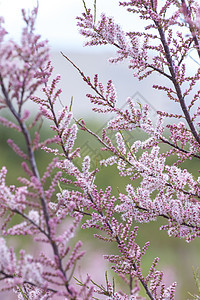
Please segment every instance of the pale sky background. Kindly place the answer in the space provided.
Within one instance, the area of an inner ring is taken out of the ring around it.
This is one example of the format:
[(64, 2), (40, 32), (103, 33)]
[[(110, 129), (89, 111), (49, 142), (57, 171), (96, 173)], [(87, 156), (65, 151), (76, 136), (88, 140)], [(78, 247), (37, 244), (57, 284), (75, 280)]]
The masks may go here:
[[(81, 50), (83, 44), (84, 38), (81, 37), (76, 26), (76, 16), (80, 16), (84, 9), (82, 0), (39, 0), (39, 12), (37, 22), (36, 24), (37, 32), (41, 34), (43, 38), (48, 39), (52, 48), (59, 50), (64, 47), (72, 50), (77, 49)], [(7, 31), (11, 34), (12, 37), (19, 38), (20, 34), (20, 30), (23, 25), (21, 15), (21, 8), (31, 9), (36, 5), (37, 1), (35, 0), (0, 0), (0, 15), (4, 17)], [(125, 8), (119, 7), (119, 0), (97, 0), (97, 15), (104, 11), (109, 16), (115, 16), (115, 21), (123, 25), (123, 29), (130, 29), (134, 19), (132, 14), (128, 13)], [(85, 0), (88, 8), (93, 8), (93, 0)]]

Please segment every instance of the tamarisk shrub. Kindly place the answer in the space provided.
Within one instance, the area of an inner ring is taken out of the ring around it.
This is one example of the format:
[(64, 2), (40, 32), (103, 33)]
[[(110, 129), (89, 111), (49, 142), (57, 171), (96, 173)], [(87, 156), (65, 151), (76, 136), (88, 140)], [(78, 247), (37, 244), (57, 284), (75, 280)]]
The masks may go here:
[[(196, 70), (194, 75), (190, 75), (186, 61), (189, 51), (194, 48), (200, 59), (199, 32), (200, 7), (195, 1), (173, 0), (161, 1), (145, 0), (137, 1), (131, 0), (118, 3), (130, 13), (139, 14), (141, 19), (148, 22), (144, 32), (125, 32), (113, 19), (102, 14), (97, 22), (95, 13), (88, 9), (84, 1), (85, 12), (77, 19), (81, 34), (87, 38), (86, 46), (112, 44), (116, 49), (116, 57), (109, 59), (113, 64), (128, 59), (129, 67), (140, 80), (156, 72), (168, 79), (170, 86), (162, 86), (154, 84), (153, 88), (167, 93), (170, 104), (173, 100), (180, 109), (178, 113), (158, 111), (155, 125), (149, 117), (150, 108), (146, 105), (138, 108), (132, 99), (127, 99), (127, 109), (120, 109), (117, 105), (117, 94), (113, 83), (110, 79), (105, 87), (100, 81), (97, 74), (90, 80), (67, 56), (63, 55), (78, 71), (93, 93), (87, 95), (93, 106), (94, 111), (102, 114), (113, 113), (115, 116), (102, 131), (102, 135), (98, 136), (88, 128), (83, 120), (76, 120), (69, 107), (65, 106), (56, 114), (55, 104), (61, 94), (58, 84), (61, 76), (52, 79), (52, 68), (48, 54), (48, 44), (37, 35), (34, 28), (38, 7), (29, 14), (22, 12), (25, 23), (20, 44), (4, 39), (7, 33), (3, 26), (3, 19), (0, 20), (0, 61), (1, 109), (7, 109), (15, 120), (11, 121), (2, 116), (0, 121), (4, 126), (19, 131), (24, 138), (26, 146), (24, 151), (11, 139), (7, 142), (23, 160), (22, 167), (26, 175), (17, 179), (21, 183), (20, 187), (5, 184), (7, 170), (5, 166), (0, 170), (0, 210), (2, 221), (0, 244), (0, 267), (1, 291), (10, 290), (16, 293), (19, 299), (95, 299), (175, 299), (176, 282), (167, 288), (163, 282), (163, 273), (157, 269), (159, 258), (155, 258), (147, 275), (143, 274), (141, 263), (150, 242), (141, 247), (136, 241), (138, 229), (136, 222), (145, 223), (156, 220), (159, 216), (165, 221), (161, 229), (166, 230), (168, 235), (182, 238), (189, 242), (200, 236), (200, 179), (181, 166), (186, 160), (200, 159), (199, 117), (200, 113), (199, 98), (200, 91), (196, 88), (200, 75), (200, 67)], [(76, 262), (85, 254), (81, 249), (82, 244), (80, 240), (71, 248), (69, 242), (74, 237), (79, 226), (83, 229), (97, 229), (95, 237), (105, 242), (110, 242), (118, 248), (118, 254), (104, 255), (105, 259), (112, 264), (112, 269), (124, 280), (128, 290), (122, 291), (106, 278), (105, 287), (96, 283), (87, 275), (84, 282), (73, 277)], [(100, 161), (101, 166), (116, 165), (116, 171), (123, 177), (129, 178), (125, 193), (119, 192), (117, 197), (112, 194), (112, 187), (108, 186), (104, 191), (94, 183), (98, 169), (90, 170), (90, 156), (81, 157), (81, 149), (74, 146), (79, 128), (96, 138), (109, 157)], [(22, 249), (17, 253), (7, 245), (6, 236), (28, 235), (36, 242), (46, 244), (38, 255), (28, 254)], [(43, 174), (39, 173), (35, 154), (38, 149), (43, 149), (49, 155), (55, 155)], [(39, 129), (41, 117), (50, 121), (54, 137), (41, 142)], [(145, 141), (138, 140), (130, 145), (126, 139), (126, 132), (134, 133), (137, 128), (149, 135)], [(28, 100), (37, 103), (38, 111), (32, 121), (30, 111), (23, 107)], [(61, 225), (67, 218), (71, 221), (61, 233)], [(37, 97), (37, 88), (42, 88), (45, 97)], [(176, 161), (170, 166), (167, 162), (167, 158), (174, 156)], [(169, 149), (161, 153), (160, 144), (168, 145)], [(111, 131), (115, 132), (115, 142), (108, 136)], [(81, 169), (76, 165), (77, 159), (83, 163)], [(136, 178), (139, 183), (135, 188), (132, 183)], [(30, 133), (35, 127), (35, 135)], [(19, 222), (12, 222), (13, 218)]]

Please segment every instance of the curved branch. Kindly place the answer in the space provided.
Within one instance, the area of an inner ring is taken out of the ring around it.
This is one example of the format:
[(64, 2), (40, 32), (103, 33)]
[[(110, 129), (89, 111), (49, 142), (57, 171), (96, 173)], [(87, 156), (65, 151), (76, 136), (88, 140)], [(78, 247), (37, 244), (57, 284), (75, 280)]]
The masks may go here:
[[(194, 26), (192, 26), (191, 22), (190, 22), (186, 20), (189, 26), (189, 29), (191, 33), (193, 41), (194, 41), (195, 47), (197, 51), (197, 53), (200, 59), (200, 45), (196, 35)], [(184, 5), (184, 9), (185, 13), (190, 20), (191, 20), (191, 16), (188, 8), (186, 4), (185, 0), (181, 0), (182, 4), (183, 7)]]
[[(114, 234), (112, 227), (108, 220), (105, 217), (102, 211), (100, 210), (99, 209), (94, 200), (91, 194), (89, 192), (87, 193), (88, 197), (92, 203), (96, 208), (97, 212), (102, 216), (100, 217), (104, 217), (104, 220), (110, 231), (113, 236), (115, 236), (115, 239), (119, 247), (120, 245), (121, 247), (121, 243), (122, 243), (118, 235)], [(155, 299), (152, 294), (148, 286), (144, 281), (142, 278), (138, 277), (138, 278), (140, 282), (144, 288), (146, 292), (146, 293), (151, 300), (155, 300)], [(131, 262), (135, 271), (139, 270), (134, 262)]]
[[(6, 279), (6, 278), (10, 278), (12, 279), (16, 277), (16, 276), (8, 274), (3, 271), (0, 271), (0, 275), (1, 274), (5, 277), (1, 278), (0, 277), (0, 281)], [(23, 284), (28, 284), (34, 287), (36, 287), (40, 289), (44, 289), (42, 288), (44, 287), (38, 286), (37, 285), (33, 283), (28, 281), (24, 281)], [(59, 292), (51, 288), (45, 288), (45, 291), (54, 292), (52, 293), (56, 293)]]
[(192, 121), (186, 105), (185, 102), (184, 98), (182, 95), (181, 89), (179, 84), (176, 79), (176, 74), (171, 56), (170, 52), (169, 47), (165, 38), (165, 35), (162, 26), (160, 26), (159, 22), (155, 20), (154, 21), (160, 35), (161, 40), (165, 53), (167, 61), (169, 65), (169, 70), (172, 78), (171, 80), (173, 84), (176, 91), (177, 97), (178, 97), (181, 108), (185, 116), (187, 122), (189, 126), (194, 137), (198, 143), (199, 145), (200, 143), (200, 137), (197, 132)]
[[(193, 224), (188, 224), (184, 222), (183, 222), (178, 225), (183, 226), (185, 226), (191, 228), (200, 230), (200, 227), (199, 226), (191, 225)], [(167, 220), (171, 220), (177, 223), (178, 222), (174, 219), (164, 214), (159, 214), (155, 216), (160, 217), (167, 219)], [(135, 207), (138, 209), (142, 210), (143, 211), (149, 212), (149, 210), (140, 206), (136, 205)]]
[[(28, 129), (27, 129), (25, 124), (21, 119), (20, 114), (17, 113), (12, 104), (2, 78), (1, 73), (0, 74), (0, 83), (3, 95), (4, 95), (6, 104), (17, 121), (21, 129), (24, 136), (27, 148), (29, 160), (33, 174), (37, 179), (40, 183), (40, 177), (37, 166), (35, 158), (34, 152), (31, 145), (31, 138)], [(47, 228), (47, 232), (49, 232), (44, 234), (48, 237), (50, 244), (51, 244), (54, 255), (58, 258), (58, 262), (59, 268), (61, 272), (66, 280), (65, 282), (65, 286), (70, 295), (72, 292), (69, 287), (68, 278), (67, 280), (66, 273), (62, 265), (62, 260), (59, 254), (59, 252), (58, 247), (54, 241), (51, 236), (51, 229), (49, 225), (50, 216), (49, 218), (49, 216), (47, 204), (45, 198), (45, 194), (43, 188), (42, 189), (42, 197), (41, 195), (40, 200), (42, 207), (42, 208), (44, 215), (45, 221)]]

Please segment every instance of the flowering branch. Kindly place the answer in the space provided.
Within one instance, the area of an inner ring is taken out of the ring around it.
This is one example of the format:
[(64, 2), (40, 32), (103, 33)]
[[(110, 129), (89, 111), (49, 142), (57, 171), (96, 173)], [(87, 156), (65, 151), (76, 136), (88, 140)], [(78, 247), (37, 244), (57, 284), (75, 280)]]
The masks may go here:
[[(199, 159), (200, 145), (199, 126), (200, 109), (198, 103), (200, 92), (195, 90), (200, 77), (200, 68), (190, 77), (185, 58), (194, 46), (199, 56), (199, 6), (192, 1), (176, 1), (136, 0), (120, 2), (120, 6), (126, 7), (129, 13), (139, 14), (140, 18), (148, 23), (143, 32), (125, 32), (113, 19), (103, 14), (96, 21), (96, 1), (94, 1), (94, 14), (88, 8), (83, 0), (85, 11), (82, 16), (77, 18), (81, 34), (87, 38), (86, 46), (112, 44), (116, 49), (116, 57), (109, 59), (113, 63), (125, 60), (129, 60), (129, 66), (140, 81), (155, 72), (169, 79), (170, 87), (153, 84), (153, 88), (167, 93), (168, 99), (180, 105), (181, 113), (157, 111), (155, 125), (150, 117), (150, 109), (148, 105), (138, 106), (131, 97), (127, 99), (127, 106), (124, 110), (117, 106), (117, 92), (111, 79), (105, 86), (99, 81), (99, 77), (96, 73), (93, 80), (89, 77), (73, 62), (61, 52), (62, 56), (78, 71), (82, 78), (94, 93), (85, 95), (93, 105), (92, 111), (103, 114), (112, 113), (115, 117), (108, 121), (100, 136), (88, 128), (83, 120), (77, 120), (66, 105), (57, 114), (55, 105), (62, 92), (58, 87), (61, 78), (59, 74), (51, 80), (53, 69), (48, 57), (48, 46), (46, 41), (40, 42), (40, 36), (35, 34), (35, 23), (38, 7), (29, 14), (22, 11), (25, 24), (20, 45), (12, 41), (4, 42), (4, 38), (7, 33), (3, 27), (3, 20), (0, 18), (0, 84), (1, 88), (0, 109), (8, 109), (14, 121), (0, 116), (0, 123), (8, 128), (16, 130), (24, 136), (25, 151), (10, 138), (7, 142), (22, 160), (22, 167), (27, 176), (18, 178), (22, 186), (18, 187), (6, 185), (6, 166), (0, 170), (0, 215), (2, 219), (2, 234), (5, 238), (0, 238), (0, 280), (4, 286), (1, 290), (13, 290), (21, 297), (28, 299), (50, 299), (57, 296), (72, 300), (88, 300), (94, 298), (95, 293), (114, 299), (143, 299), (140, 295), (140, 288), (144, 291), (147, 298), (154, 300), (175, 300), (175, 282), (167, 288), (163, 282), (163, 273), (157, 270), (158, 257), (155, 258), (145, 277), (143, 273), (142, 260), (149, 246), (149, 241), (141, 248), (137, 242), (138, 226), (133, 226), (134, 222), (143, 223), (155, 221), (160, 217), (168, 222), (159, 228), (167, 231), (168, 235), (183, 238), (188, 242), (200, 236), (200, 177), (196, 178), (193, 173), (181, 166), (186, 161)], [(78, 241), (72, 249), (69, 244), (79, 226), (83, 229), (95, 230), (94, 237), (104, 242), (112, 242), (118, 250), (118, 254), (104, 254), (104, 258), (111, 264), (111, 269), (123, 279), (128, 288), (129, 292), (116, 291), (114, 284), (110, 284), (106, 274), (106, 287), (97, 284), (88, 274), (84, 281), (74, 278), (79, 285), (74, 284), (73, 278), (76, 262), (82, 258), (85, 252), (81, 251), (82, 242)], [(109, 185), (104, 190), (96, 184), (96, 176), (100, 169), (91, 169), (91, 160), (90, 156), (81, 157), (81, 149), (74, 146), (79, 128), (95, 138), (108, 155), (98, 163), (105, 168), (116, 164), (116, 172), (129, 180), (123, 192), (119, 191), (115, 197), (112, 189)], [(23, 235), (31, 236), (34, 242), (41, 242), (51, 248), (50, 254), (45, 250), (35, 257), (20, 250), (18, 261), (12, 248), (7, 246), (5, 239), (8, 235), (12, 236)], [(54, 137), (41, 141), (40, 130), (36, 130), (33, 138), (29, 131), (38, 126), (41, 130), (41, 118), (49, 120)], [(35, 152), (41, 148), (48, 157), (54, 156), (43, 174), (39, 172)], [(39, 110), (31, 123), (29, 111), (24, 110), (24, 104), (31, 99)], [(130, 143), (127, 139), (127, 133), (133, 133), (137, 128), (148, 136)], [(36, 96), (36, 90), (42, 86), (43, 98)], [(169, 150), (161, 151), (160, 144), (169, 146)], [(16, 215), (21, 219), (17, 224), (11, 222)], [(182, 31), (184, 26), (190, 34), (185, 36)], [(175, 158), (173, 164), (168, 161), (173, 155)], [(167, 122), (168, 118), (175, 119), (175, 123)], [(170, 134), (166, 138), (166, 128)], [(81, 161), (82, 167), (76, 166)], [(71, 223), (64, 223), (66, 219)], [(115, 137), (111, 138), (114, 131)], [(137, 185), (132, 185), (137, 180)]]

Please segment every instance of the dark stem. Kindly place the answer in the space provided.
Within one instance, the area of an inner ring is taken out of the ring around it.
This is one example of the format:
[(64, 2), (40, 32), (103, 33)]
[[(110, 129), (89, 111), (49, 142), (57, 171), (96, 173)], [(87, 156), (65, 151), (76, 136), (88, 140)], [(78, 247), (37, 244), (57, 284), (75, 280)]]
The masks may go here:
[[(186, 149), (181, 148), (178, 146), (172, 143), (166, 139), (162, 137), (160, 137), (160, 139), (163, 143), (167, 144), (172, 147), (186, 154), (189, 154), (189, 151), (185, 150)], [(200, 156), (196, 154), (192, 154), (191, 152), (191, 156), (196, 158), (200, 159)]]
[[(90, 134), (96, 138), (107, 150), (112, 152), (113, 154), (118, 156), (118, 158), (122, 159), (124, 161), (128, 164), (133, 167), (133, 165), (123, 156), (119, 154), (121, 153), (115, 152), (113, 153), (113, 152), (107, 144), (96, 134), (86, 127), (82, 125), (79, 121), (76, 121), (77, 124), (83, 128)], [(158, 138), (164, 143), (165, 143), (178, 150), (186, 154), (190, 153), (189, 152), (181, 148), (170, 142), (166, 139), (162, 137)], [(187, 195), (190, 195), (195, 197), (200, 198), (200, 195), (199, 195), (192, 193), (186, 191), (182, 189), (180, 189), (178, 190)], [(196, 158), (200, 159), (200, 156), (193, 154), (190, 155)], [(166, 186), (173, 188), (173, 185), (166, 183)], [(148, 175), (154, 177), (153, 173), (152, 175)]]
[(71, 63), (74, 68), (78, 71), (85, 82), (87, 82), (87, 83), (97, 94), (98, 95), (99, 95), (101, 99), (107, 103), (110, 107), (114, 108), (113, 104), (110, 103), (98, 90), (88, 79), (85, 75), (71, 60), (65, 55), (61, 52), (61, 53), (66, 60)]
[[(193, 224), (188, 224), (184, 222), (180, 223), (182, 224), (178, 224), (181, 226), (185, 226), (191, 228), (200, 230), (200, 227), (199, 226), (191, 225)], [(164, 219), (175, 221), (173, 222), (177, 223), (177, 221), (171, 217), (164, 214), (160, 214), (156, 216), (159, 217), (166, 218)], [(140, 206), (136, 205), (135, 207), (140, 210), (144, 211), (149, 212), (149, 210)]]
[[(193, 25), (189, 22), (188, 22), (190, 33), (191, 31), (192, 36), (195, 46), (195, 47), (197, 51), (197, 53), (200, 59), (200, 47), (198, 39), (197, 40), (196, 29), (194, 25)], [(191, 21), (191, 15), (187, 6), (185, 0), (181, 0), (182, 4), (185, 8), (187, 15), (187, 16)]]
[[(92, 203), (96, 208), (97, 212), (102, 216), (100, 217), (104, 217), (104, 220), (110, 231), (113, 236), (115, 236), (115, 239), (119, 247), (120, 247), (122, 243), (118, 235), (115, 235), (113, 231), (112, 227), (110, 223), (105, 217), (103, 213), (98, 207), (95, 202), (92, 195), (89, 192), (87, 193), (88, 197)], [(144, 282), (143, 278), (138, 277), (138, 278), (145, 290), (147, 295), (148, 295), (151, 300), (155, 300), (155, 299), (151, 293), (151, 291), (149, 289), (148, 285)], [(133, 267), (136, 272), (138, 269), (135, 263), (131, 261)]]
[[(176, 79), (176, 71), (175, 73), (173, 62), (171, 57), (169, 48), (167, 42), (165, 38), (164, 32), (162, 27), (157, 20), (153, 20), (158, 30), (165, 53), (167, 61), (169, 65), (169, 69), (171, 76), (167, 74), (161, 70), (158, 69), (149, 64), (148, 63), (148, 67), (152, 68), (166, 77), (171, 80), (175, 88), (179, 101), (181, 108), (185, 116), (187, 122), (196, 141), (200, 144), (200, 137), (197, 132), (192, 121), (189, 113), (183, 96), (179, 85)], [(192, 34), (194, 43), (195, 43), (199, 57), (200, 57), (200, 49), (198, 41), (196, 35), (192, 32), (194, 31), (192, 27), (191, 26), (190, 30)], [(83, 78), (84, 78), (84, 74), (63, 54), (62, 54), (80, 73)], [(114, 43), (111, 44), (122, 50), (124, 50), (119, 45), (114, 42)], [(104, 39), (103, 37), (93, 25), (93, 27), (94, 31), (99, 34), (100, 37)], [(153, 9), (153, 1), (151, 0), (151, 5)], [(185, 3), (185, 0), (181, 1)], [(109, 43), (109, 40), (105, 42)]]
[[(25, 124), (21, 119), (19, 114), (17, 113), (12, 104), (7, 91), (4, 84), (2, 77), (0, 73), (0, 83), (3, 95), (4, 95), (6, 104), (17, 121), (19, 125), (24, 136), (27, 148), (29, 160), (33, 174), (38, 180), (40, 183), (40, 177), (37, 166), (35, 158), (34, 152), (31, 146), (31, 138), (28, 130)], [(66, 279), (65, 286), (67, 290), (70, 294), (72, 294), (71, 290), (69, 288), (69, 284), (64, 270), (62, 265), (62, 261), (60, 257), (58, 248), (54, 240), (52, 239), (51, 234), (51, 230), (49, 224), (50, 217), (49, 216), (47, 204), (45, 198), (44, 190), (42, 188), (42, 197), (41, 195), (40, 200), (42, 207), (42, 208), (44, 215), (45, 221), (47, 228), (47, 233), (45, 233), (45, 234), (48, 238), (53, 250), (54, 255), (58, 258), (58, 266), (63, 275)]]
[(181, 108), (185, 116), (187, 122), (189, 126), (194, 137), (198, 143), (199, 145), (200, 143), (200, 138), (196, 130), (192, 121), (183, 97), (182, 94), (180, 86), (176, 78), (176, 74), (170, 52), (165, 36), (162, 26), (160, 25), (158, 21), (154, 20), (154, 22), (157, 28), (160, 35), (161, 40), (165, 53), (167, 61), (169, 66), (168, 67), (172, 78), (171, 80), (173, 84), (176, 91), (177, 97), (178, 97)]
[[(15, 276), (13, 275), (8, 274), (3, 271), (0, 271), (0, 275), (1, 274), (5, 277), (1, 277), (0, 280), (0, 281), (5, 279), (8, 278), (15, 278)], [(37, 286), (37, 285), (33, 283), (28, 281), (24, 281), (23, 284), (28, 284), (34, 287), (36, 287), (40, 289), (44, 289), (43, 287), (39, 286)], [(47, 290), (45, 287), (45, 291), (49, 291), (55, 293), (59, 292), (51, 288), (47, 288)]]

